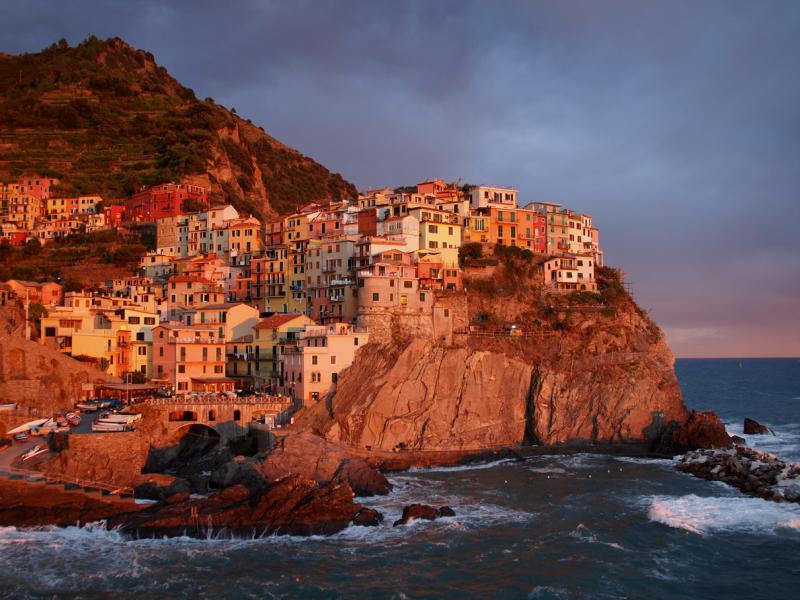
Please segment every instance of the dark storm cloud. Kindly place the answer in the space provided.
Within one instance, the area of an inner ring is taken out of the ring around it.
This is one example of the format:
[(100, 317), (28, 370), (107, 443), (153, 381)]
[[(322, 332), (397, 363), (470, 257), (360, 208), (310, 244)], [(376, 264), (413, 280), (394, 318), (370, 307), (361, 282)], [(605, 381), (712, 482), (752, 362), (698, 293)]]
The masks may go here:
[(102, 38), (116, 35), (153, 52), (171, 73), (203, 97), (212, 96), (363, 187), (408, 184), (430, 177), (515, 184), (525, 199), (549, 199), (595, 215), (610, 262), (625, 267), (637, 297), (667, 330), (678, 354), (800, 354), (800, 248), (796, 239), (800, 220), (800, 81), (796, 73), (800, 50), (800, 4), (793, 2), (378, 2), (250, 2), (5, 2), (0, 9), (3, 51), (35, 51), (64, 36), (74, 44), (92, 33)]

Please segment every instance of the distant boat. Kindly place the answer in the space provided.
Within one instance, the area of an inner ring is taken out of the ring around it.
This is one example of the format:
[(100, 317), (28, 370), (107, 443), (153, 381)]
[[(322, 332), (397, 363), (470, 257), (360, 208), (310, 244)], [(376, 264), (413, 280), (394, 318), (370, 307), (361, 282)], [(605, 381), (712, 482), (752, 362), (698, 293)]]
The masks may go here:
[(97, 403), (87, 402), (80, 402), (75, 405), (77, 409), (81, 410), (83, 412), (94, 412), (99, 409)]
[(0, 412), (10, 411), (14, 411), (17, 407), (17, 403), (3, 403), (1, 404), (0, 405)]

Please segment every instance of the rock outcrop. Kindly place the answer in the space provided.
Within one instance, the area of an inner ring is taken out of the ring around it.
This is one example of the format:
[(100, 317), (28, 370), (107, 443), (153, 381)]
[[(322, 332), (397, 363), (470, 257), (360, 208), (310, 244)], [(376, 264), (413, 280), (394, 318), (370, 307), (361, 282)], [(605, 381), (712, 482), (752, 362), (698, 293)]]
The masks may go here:
[(66, 491), (58, 486), (47, 486), (0, 478), (0, 526), (37, 527), (49, 525), (62, 526), (84, 525), (114, 517), (121, 520), (128, 519), (129, 515), (138, 511), (142, 507), (129, 501), (123, 501), (113, 497), (101, 497), (97, 495), (88, 495), (74, 491)]
[(401, 327), (360, 350), (353, 365), (341, 374), (334, 397), (306, 410), (296, 420), (297, 426), (319, 430), (327, 439), (363, 449), (429, 451), (477, 450), (528, 444), (555, 445), (575, 442), (593, 444), (653, 443), (667, 426), (685, 424), (688, 418), (674, 370), (674, 358), (660, 329), (624, 294), (613, 307), (549, 306), (534, 282), (531, 288), (508, 296), (473, 291), (440, 297), (456, 322), (475, 323), (486, 315), (529, 332), (515, 337), (508, 330), (482, 334), (454, 330), (444, 335), (404, 335), (410, 316), (404, 313)]
[(739, 489), (745, 493), (775, 501), (787, 501), (800, 503), (800, 465), (785, 461), (772, 454), (758, 451), (741, 446), (728, 449), (713, 449), (692, 451), (681, 457), (676, 465), (677, 470), (709, 480), (721, 481)]
[(774, 435), (774, 431), (770, 428), (766, 426), (761, 424), (754, 420), (749, 418), (745, 418), (743, 425), (743, 433), (746, 435), (762, 435), (769, 434)]
[(261, 463), (254, 462), (253, 466), (268, 481), (279, 479), (291, 474), (297, 475), (324, 484), (335, 482), (345, 483), (359, 496), (368, 496), (386, 494), (391, 490), (391, 485), (382, 473), (369, 465), (361, 458), (353, 457), (350, 451), (341, 444), (331, 442), (311, 433), (306, 432), (284, 437), (279, 440), (276, 446)]
[(409, 524), (410, 521), (419, 519), (430, 520), (434, 520), (443, 517), (448, 517), (455, 516), (455, 511), (451, 508), (447, 506), (443, 506), (438, 509), (432, 506), (421, 504), (414, 504), (404, 507), (401, 518), (393, 523), (393, 527)]
[(671, 423), (666, 426), (659, 437), (654, 442), (651, 448), (654, 454), (673, 456), (691, 450), (702, 448), (729, 448), (733, 443), (732, 438), (727, 434), (724, 424), (714, 412), (702, 412), (692, 411), (688, 418), (682, 423)]
[(348, 527), (364, 508), (353, 500), (353, 492), (346, 483), (333, 483), (318, 487), (316, 482), (297, 477), (288, 477), (274, 483), (257, 493), (243, 485), (235, 485), (204, 498), (192, 498), (187, 494), (180, 494), (133, 514), (113, 516), (108, 521), (109, 527), (120, 527), (124, 533), (141, 537), (153, 537), (186, 535), (195, 537), (220, 536), (245, 536), (278, 534), (301, 535), (329, 535)]
[[(86, 363), (80, 362), (55, 350), (24, 338), (24, 317), (18, 308), (2, 307), (0, 311), (0, 397), (2, 401), (17, 404), (17, 413), (29, 416), (49, 416), (63, 409), (70, 408), (82, 397), (82, 385), (98, 380), (115, 381), (116, 379)], [(17, 424), (10, 415), (0, 413), (0, 426)]]

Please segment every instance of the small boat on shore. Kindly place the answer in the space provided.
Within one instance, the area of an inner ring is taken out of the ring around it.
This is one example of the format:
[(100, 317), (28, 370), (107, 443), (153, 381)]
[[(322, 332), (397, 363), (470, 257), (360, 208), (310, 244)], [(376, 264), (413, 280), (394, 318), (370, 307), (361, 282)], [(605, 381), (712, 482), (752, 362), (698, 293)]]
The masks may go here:
[(21, 460), (24, 461), (28, 460), (34, 457), (43, 453), (48, 452), (47, 447), (41, 444), (38, 444), (32, 448), (21, 455)]
[(24, 433), (28, 434), (30, 431), (43, 425), (49, 420), (47, 419), (38, 419), (26, 423), (14, 428), (7, 431), (6, 434), (9, 435), (13, 435), (24, 432)]
[(122, 423), (114, 423), (99, 421), (97, 421), (92, 424), (92, 432), (123, 432), (129, 430), (129, 428), (126, 424)]
[(78, 426), (81, 422), (81, 416), (76, 413), (71, 412), (66, 414), (66, 419), (69, 425), (75, 427), (73, 426)]
[(0, 403), (0, 412), (10, 412), (16, 410), (18, 404), (14, 403)]
[(14, 440), (20, 442), (24, 442), (28, 440), (29, 439), (29, 435), (27, 431), (23, 431), (25, 432), (19, 432), (14, 434), (13, 437)]

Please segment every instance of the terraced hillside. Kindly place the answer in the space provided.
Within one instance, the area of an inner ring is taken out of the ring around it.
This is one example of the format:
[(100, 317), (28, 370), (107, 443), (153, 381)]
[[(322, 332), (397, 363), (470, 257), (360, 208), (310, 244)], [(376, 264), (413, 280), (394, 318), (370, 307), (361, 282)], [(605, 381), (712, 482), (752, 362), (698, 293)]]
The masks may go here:
[(28, 172), (61, 178), (63, 194), (98, 192), (112, 200), (123, 198), (142, 186), (178, 179), (209, 187), (214, 200), (230, 200), (239, 209), (263, 217), (286, 212), (309, 202), (352, 196), (356, 193), (354, 186), (335, 173), (268, 135), (264, 130), (209, 99), (199, 100), (193, 91), (177, 82), (148, 52), (135, 49), (116, 37), (105, 41), (92, 37), (72, 49), (64, 40), (38, 53), (15, 56), (0, 53), (0, 181)]

